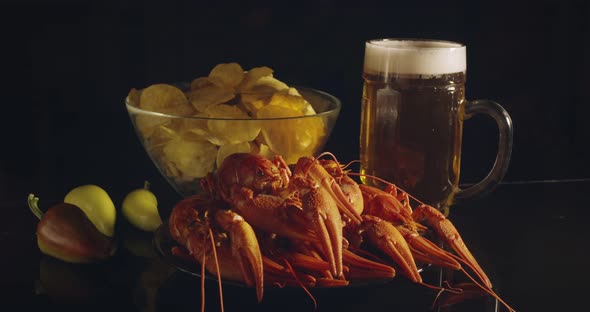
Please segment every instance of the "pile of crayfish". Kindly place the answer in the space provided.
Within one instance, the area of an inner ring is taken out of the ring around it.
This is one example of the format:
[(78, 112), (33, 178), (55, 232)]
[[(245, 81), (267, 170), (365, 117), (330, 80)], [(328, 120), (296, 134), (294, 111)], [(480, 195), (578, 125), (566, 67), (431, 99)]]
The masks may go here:
[[(317, 157), (301, 157), (295, 165), (288, 166), (279, 155), (271, 160), (256, 154), (237, 153), (227, 157), (215, 173), (202, 180), (203, 193), (185, 198), (173, 208), (169, 221), (170, 235), (179, 244), (171, 250), (173, 255), (201, 263), (202, 277), (205, 270), (221, 279), (238, 281), (256, 289), (257, 299), (262, 300), (264, 286), (341, 287), (358, 280), (393, 278), (398, 273), (417, 283), (423, 284), (419, 269), (424, 263), (462, 271), (480, 288), (498, 299), (486, 274), (466, 246), (453, 224), (438, 210), (419, 201), (389, 182), (384, 189), (356, 183), (351, 176), (355, 175), (338, 162), (332, 154), (325, 153)], [(441, 240), (456, 252), (445, 251), (426, 237), (429, 235)], [(330, 154), (330, 159), (319, 159)]]

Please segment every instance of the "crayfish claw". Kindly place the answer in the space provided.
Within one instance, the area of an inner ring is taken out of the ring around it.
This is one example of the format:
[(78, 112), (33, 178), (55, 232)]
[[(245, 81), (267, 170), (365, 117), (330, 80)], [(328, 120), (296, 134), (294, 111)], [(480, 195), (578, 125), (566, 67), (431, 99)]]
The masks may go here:
[(350, 267), (349, 278), (352, 279), (387, 279), (395, 277), (396, 273), (395, 269), (391, 266), (370, 260), (360, 256), (344, 248), (343, 253), (343, 259), (346, 265)]
[(255, 195), (253, 191), (244, 187), (234, 186), (231, 191), (231, 195), (234, 200), (234, 204), (233, 208), (249, 223), (255, 227), (269, 233), (273, 233), (293, 239), (300, 240), (313, 240), (316, 238), (310, 235), (311, 230), (307, 226), (289, 218), (283, 216), (296, 212), (291, 211), (293, 207), (289, 206), (285, 199), (279, 196), (261, 194)]
[(303, 207), (312, 223), (315, 230), (316, 235), (319, 239), (324, 255), (331, 266), (332, 274), (336, 277), (340, 277), (343, 271), (342, 264), (342, 243), (343, 239), (342, 230), (342, 221), (338, 209), (332, 204), (325, 201), (326, 197), (321, 194), (322, 190), (318, 188), (306, 193), (303, 197)]
[(361, 226), (361, 230), (370, 243), (378, 248), (385, 253), (400, 267), (402, 272), (411, 280), (416, 283), (421, 283), (422, 279), (420, 275), (409, 247), (402, 235), (397, 228), (390, 223), (377, 217), (369, 215), (365, 215)]
[(442, 213), (433, 207), (428, 205), (419, 205), (414, 211), (412, 215), (413, 219), (418, 222), (424, 221), (429, 226), (441, 237), (443, 238), (446, 243), (450, 245), (452, 249), (456, 251), (459, 255), (476, 274), (487, 287), (492, 288), (492, 284), (487, 276), (465, 244), (455, 227)]
[(226, 210), (217, 210), (215, 217), (217, 222), (224, 230), (228, 232), (231, 243), (232, 254), (237, 258), (246, 285), (256, 288), (258, 302), (262, 301), (264, 280), (263, 279), (263, 263), (261, 251), (254, 231), (250, 225), (238, 214), (232, 211)]
[(396, 226), (396, 227), (401, 233), (411, 249), (414, 259), (423, 263), (428, 263), (455, 270), (461, 269), (460, 263), (455, 258), (455, 257), (448, 252), (442, 249), (432, 242), (415, 231), (409, 229), (402, 225)]

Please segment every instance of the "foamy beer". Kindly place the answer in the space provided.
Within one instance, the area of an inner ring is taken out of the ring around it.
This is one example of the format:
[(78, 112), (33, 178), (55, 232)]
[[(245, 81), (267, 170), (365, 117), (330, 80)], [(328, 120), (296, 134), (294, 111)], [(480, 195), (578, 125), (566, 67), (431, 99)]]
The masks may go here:
[[(466, 68), (466, 45), (445, 41), (394, 39), (379, 39), (366, 42), (363, 74), (364, 82), (363, 90), (360, 145), (361, 173), (380, 177), (390, 181), (425, 202), (439, 208), (452, 204), (454, 199), (463, 199), (488, 192), (504, 177), (510, 158), (512, 146), (512, 124), (509, 114), (498, 104), (488, 100), (466, 101), (465, 96)], [(498, 152), (495, 163), (489, 174), (480, 182), (466, 189), (459, 189), (459, 183), (463, 121), (476, 113), (487, 113), (496, 120), (500, 132)], [(376, 179), (362, 178), (363, 183), (380, 186)]]

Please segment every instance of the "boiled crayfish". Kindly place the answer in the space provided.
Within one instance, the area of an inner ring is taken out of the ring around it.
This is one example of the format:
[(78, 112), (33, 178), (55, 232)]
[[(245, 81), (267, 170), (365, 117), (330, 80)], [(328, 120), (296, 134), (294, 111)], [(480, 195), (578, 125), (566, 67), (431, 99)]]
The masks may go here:
[[(171, 236), (180, 246), (173, 248), (173, 254), (200, 262), (202, 269), (221, 278), (241, 282), (256, 289), (258, 301), (262, 300), (264, 286), (298, 285), (302, 287), (331, 287), (346, 286), (352, 281), (366, 279), (391, 279), (399, 272), (414, 282), (423, 284), (418, 268), (420, 264), (431, 264), (462, 271), (469, 276), (464, 266), (477, 276), (473, 281), (483, 290), (501, 301), (493, 291), (491, 282), (466, 246), (453, 224), (438, 210), (420, 202), (388, 182), (384, 190), (356, 183), (351, 176), (332, 154), (326, 153), (316, 158), (303, 156), (294, 166), (288, 166), (279, 155), (270, 160), (256, 154), (237, 154), (227, 157), (215, 174), (211, 174), (201, 183), (205, 193), (185, 198), (174, 207), (169, 222)], [(423, 235), (428, 232), (433, 232), (456, 251), (456, 255), (442, 249)], [(377, 256), (367, 250), (377, 251), (381, 255)], [(326, 154), (332, 159), (319, 159)], [(414, 208), (410, 205), (414, 202), (419, 204)]]

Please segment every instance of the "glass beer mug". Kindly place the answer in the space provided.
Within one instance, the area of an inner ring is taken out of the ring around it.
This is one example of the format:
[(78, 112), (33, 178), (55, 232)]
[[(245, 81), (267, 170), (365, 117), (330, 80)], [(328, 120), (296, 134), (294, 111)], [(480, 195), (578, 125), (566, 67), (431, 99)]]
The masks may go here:
[[(379, 39), (366, 42), (363, 75), (364, 82), (363, 89), (360, 146), (361, 171), (362, 183), (381, 187), (380, 182), (363, 175), (377, 176), (395, 184), (423, 202), (441, 209), (457, 201), (486, 193), (501, 181), (507, 170), (512, 148), (512, 123), (509, 114), (497, 103), (486, 100), (466, 101), (465, 96), (466, 68), (466, 46), (456, 42), (429, 40), (405, 39)], [(499, 148), (493, 168), (483, 180), (465, 189), (459, 189), (459, 182), (463, 121), (472, 115), (479, 113), (489, 114), (497, 122), (499, 130)]]

